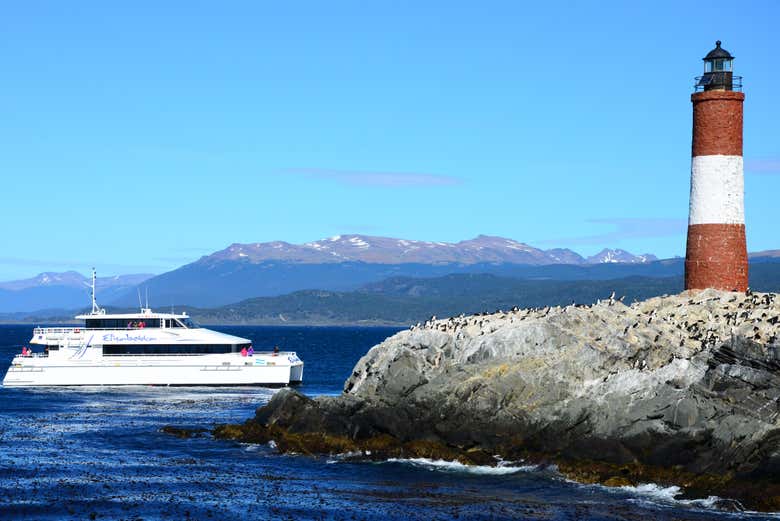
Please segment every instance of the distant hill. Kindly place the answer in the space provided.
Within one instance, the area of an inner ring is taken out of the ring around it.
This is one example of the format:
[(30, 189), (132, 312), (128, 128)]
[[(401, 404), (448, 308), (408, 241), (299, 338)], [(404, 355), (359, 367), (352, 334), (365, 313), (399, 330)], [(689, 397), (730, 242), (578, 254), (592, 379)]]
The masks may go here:
[[(659, 294), (678, 292), (682, 286), (682, 277), (653, 278), (635, 277), (605, 281), (583, 281), (522, 280), (488, 274), (453, 274), (434, 278), (395, 277), (354, 291), (343, 292), (319, 290), (303, 290), (280, 296), (252, 298), (236, 303), (209, 309), (188, 306), (176, 307), (177, 312), (185, 311), (203, 323), (219, 324), (406, 324), (422, 320), (433, 314), (443, 316), (528, 306), (563, 305), (573, 303), (589, 303), (608, 296), (613, 290), (629, 299), (640, 299)], [(87, 310), (82, 308), (70, 312), (56, 311), (0, 316), (0, 320), (15, 322), (34, 322), (39, 323), (70, 322), (75, 314)], [(108, 307), (109, 312), (134, 311), (138, 308)]]
[(635, 255), (621, 249), (605, 249), (595, 255), (585, 259), (587, 264), (617, 263), (634, 264), (642, 264), (658, 260), (656, 256), (651, 254)]
[[(90, 279), (75, 271), (59, 273), (47, 272), (28, 279), (6, 282), (0, 282), (0, 313), (26, 312), (44, 309), (71, 309), (89, 304)], [(140, 284), (153, 276), (149, 274), (136, 274), (107, 277), (98, 277), (96, 281), (96, 289), (99, 296), (106, 301), (112, 300), (123, 294), (133, 291)]]
[(534, 265), (553, 264), (584, 264), (608, 262), (640, 263), (655, 260), (654, 256), (647, 254), (638, 257), (623, 250), (606, 249), (594, 256), (586, 259), (569, 249), (558, 249), (542, 250), (511, 239), (482, 235), (475, 238), (454, 243), (419, 241), (363, 235), (340, 235), (326, 239), (298, 245), (280, 241), (245, 244), (234, 244), (201, 260), (207, 262), (215, 262), (228, 260), (261, 263), (276, 261), (309, 264), (360, 262), (378, 264), (469, 264), (492, 263)]
[[(206, 307), (226, 304), (257, 296), (276, 296), (313, 288), (331, 291), (351, 291), (369, 283), (400, 276), (424, 278), (437, 277), (455, 273), (487, 273), (516, 278), (558, 280), (596, 280), (620, 278), (631, 276), (659, 277), (681, 275), (683, 271), (683, 261), (660, 261), (644, 264), (552, 265), (534, 266), (510, 264), (447, 264), (441, 265), (407, 264), (388, 265), (357, 262), (330, 264), (298, 264), (271, 262), (256, 264), (234, 261), (222, 261), (211, 264), (194, 263), (151, 279), (143, 284), (157, 305), (184, 304)], [(112, 301), (101, 300), (115, 305), (132, 306), (137, 300), (135, 289)]]
[(776, 262), (780, 261), (780, 250), (765, 250), (763, 251), (753, 252), (748, 255), (750, 262)]
[[(188, 305), (203, 308), (213, 308), (257, 297), (285, 296), (295, 292), (313, 289), (332, 292), (352, 292), (370, 284), (398, 277), (435, 278), (453, 274), (491, 274), (501, 277), (530, 280), (575, 281), (595, 281), (637, 277), (656, 278), (681, 277), (684, 270), (684, 258), (660, 260), (649, 254), (635, 255), (624, 250), (607, 248), (587, 258), (567, 249), (539, 249), (511, 239), (481, 235), (476, 238), (455, 243), (417, 241), (361, 235), (344, 235), (300, 245), (279, 241), (266, 243), (236, 244), (159, 276), (141, 275), (99, 278), (97, 299), (102, 306), (136, 307), (138, 290), (144, 295), (148, 293), (152, 306), (160, 308)], [(76, 272), (43, 273), (31, 279), (0, 283), (0, 313), (25, 312), (43, 309), (71, 309), (88, 303), (87, 278)], [(751, 265), (780, 262), (780, 250), (769, 250), (750, 254)]]
[[(613, 290), (618, 297), (625, 296), (627, 302), (683, 291), (682, 274), (668, 277), (632, 276), (607, 280), (538, 280), (520, 279), (492, 274), (473, 274), (465, 273), (429, 278), (395, 277), (368, 284), (358, 290), (348, 291), (305, 290), (279, 296), (254, 298), (215, 308), (177, 307), (176, 311), (186, 311), (198, 320), (208, 324), (286, 324), (291, 325), (342, 324), (383, 324), (404, 325), (423, 320), (432, 315), (446, 316), (519, 307), (536, 307), (577, 303), (587, 304), (608, 297)], [(751, 265), (750, 282), (752, 288), (759, 291), (780, 291), (780, 262)], [(58, 312), (0, 316), (0, 320), (44, 323), (72, 321), (75, 311), (67, 313)], [(109, 308), (110, 311), (122, 311), (126, 309)]]
[[(526, 280), (487, 274), (451, 274), (442, 277), (424, 278), (397, 277), (370, 284), (356, 291), (340, 292), (315, 290), (301, 291), (282, 296), (254, 298), (237, 303), (212, 309), (190, 308), (189, 313), (205, 323), (305, 324), (410, 324), (427, 318), (432, 315), (449, 316), (517, 307), (536, 307), (572, 304), (588, 304), (607, 297), (614, 291), (618, 297), (624, 296), (626, 302), (641, 300), (660, 295), (678, 293), (683, 290), (683, 276), (661, 277), (633, 276), (608, 280)], [(780, 291), (780, 263), (766, 263), (751, 267), (751, 287), (758, 291)]]
[(487, 274), (455, 274), (431, 279), (395, 278), (358, 291), (344, 292), (318, 291), (300, 291), (284, 296), (249, 299), (238, 303), (209, 310), (192, 308), (189, 313), (205, 323), (319, 324), (408, 324), (423, 320), (432, 315), (449, 316), (518, 307), (590, 303), (600, 298), (607, 298), (613, 290), (631, 300), (667, 293), (680, 292), (683, 279), (676, 277), (659, 279), (636, 277), (607, 281), (531, 281), (514, 279)]
[[(631, 275), (673, 275), (679, 273), (664, 266), (648, 267), (656, 258), (650, 254), (634, 255), (624, 250), (607, 249), (587, 259), (568, 249), (543, 250), (509, 239), (481, 235), (473, 239), (454, 243), (417, 241), (360, 235), (344, 235), (300, 245), (280, 241), (264, 243), (236, 244), (177, 269), (143, 282), (154, 301), (162, 305), (183, 304), (212, 307), (253, 297), (276, 296), (312, 288), (331, 291), (351, 291), (368, 283), (399, 276), (422, 277), (435, 277), (453, 273), (492, 273), (514, 277), (547, 278), (616, 278)], [(128, 290), (125, 294), (104, 302), (122, 306), (131, 306), (136, 300), (135, 290)], [(647, 269), (624, 271), (623, 266), (639, 266)], [(590, 269), (603, 265), (612, 266), (606, 270)]]

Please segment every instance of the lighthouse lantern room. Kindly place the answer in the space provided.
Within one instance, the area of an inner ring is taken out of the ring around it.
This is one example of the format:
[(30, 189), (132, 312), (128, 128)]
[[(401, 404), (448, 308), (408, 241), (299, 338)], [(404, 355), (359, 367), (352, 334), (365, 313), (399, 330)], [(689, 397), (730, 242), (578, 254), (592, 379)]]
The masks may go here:
[(710, 51), (703, 59), (704, 65), (704, 72), (703, 76), (696, 77), (696, 90), (700, 91), (723, 90), (727, 91), (736, 90), (741, 90), (741, 76), (733, 76), (733, 63), (734, 57), (726, 50), (721, 47), (721, 41), (717, 40), (715, 48)]

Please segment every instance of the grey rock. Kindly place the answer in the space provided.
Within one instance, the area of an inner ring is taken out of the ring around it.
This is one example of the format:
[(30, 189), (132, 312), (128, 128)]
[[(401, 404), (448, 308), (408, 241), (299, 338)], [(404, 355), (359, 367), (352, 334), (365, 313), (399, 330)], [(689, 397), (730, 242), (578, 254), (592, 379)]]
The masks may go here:
[(272, 400), (274, 413), (262, 410), (257, 419), (301, 431), (319, 429), (357, 439), (382, 433), (403, 441), (425, 439), (464, 449), (475, 447), (499, 453), (521, 450), (622, 464), (636, 462), (667, 467), (678, 466), (693, 473), (737, 473), (775, 480), (780, 466), (780, 346), (769, 340), (777, 338), (780, 301), (774, 294), (741, 294), (708, 290), (655, 298), (628, 306), (611, 298), (590, 307), (572, 306), (503, 312), (430, 321), (394, 335), (372, 349), (359, 360), (340, 397), (305, 399), (286, 393)]

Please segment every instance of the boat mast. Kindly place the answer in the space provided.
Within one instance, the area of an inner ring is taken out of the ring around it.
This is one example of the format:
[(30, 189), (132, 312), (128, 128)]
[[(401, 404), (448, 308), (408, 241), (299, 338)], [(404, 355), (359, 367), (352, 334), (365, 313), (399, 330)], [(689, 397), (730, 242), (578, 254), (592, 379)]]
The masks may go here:
[(91, 294), (92, 308), (91, 313), (92, 315), (101, 314), (104, 312), (98, 305), (96, 301), (96, 271), (94, 267), (92, 269)]

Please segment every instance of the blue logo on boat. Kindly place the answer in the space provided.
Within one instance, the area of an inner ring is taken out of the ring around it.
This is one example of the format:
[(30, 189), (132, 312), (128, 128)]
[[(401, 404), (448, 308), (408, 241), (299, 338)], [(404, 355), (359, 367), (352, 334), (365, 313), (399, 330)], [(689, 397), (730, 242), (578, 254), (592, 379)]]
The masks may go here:
[(117, 335), (112, 333), (108, 333), (103, 335), (103, 342), (148, 342), (157, 340), (153, 337), (149, 337), (145, 335), (141, 334), (137, 335), (132, 335), (128, 333), (121, 335)]

